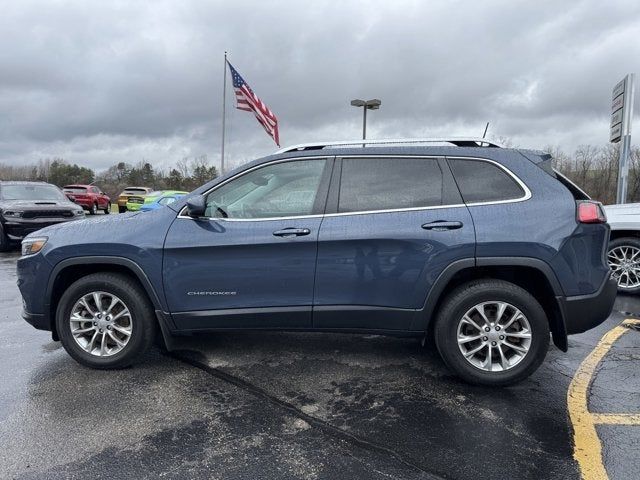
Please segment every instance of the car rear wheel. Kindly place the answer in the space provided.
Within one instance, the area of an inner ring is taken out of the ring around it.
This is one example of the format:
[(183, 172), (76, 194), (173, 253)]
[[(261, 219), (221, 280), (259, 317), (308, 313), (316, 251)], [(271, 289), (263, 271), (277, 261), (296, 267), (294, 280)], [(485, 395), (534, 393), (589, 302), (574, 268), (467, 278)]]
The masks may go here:
[(127, 210), (128, 209), (124, 206), (118, 206), (118, 212), (121, 213), (125, 213)]
[(95, 203), (93, 203), (90, 208), (89, 211), (90, 214), (93, 215), (97, 214), (97, 209), (98, 211), (97, 204)]
[(105, 214), (110, 214), (111, 212), (111, 204), (112, 203), (108, 202), (106, 207), (104, 211)]
[(550, 336), (548, 320), (540, 304), (525, 290), (507, 281), (486, 279), (469, 282), (455, 289), (444, 301), (437, 318), (434, 333), (437, 348), (448, 367), (464, 380), (473, 384), (492, 386), (502, 386), (516, 383), (528, 377), (539, 367), (547, 353)]
[(618, 286), (618, 291), (628, 293), (636, 293), (640, 292), (640, 239), (629, 237), (614, 239), (610, 242), (607, 257), (609, 265), (613, 272), (613, 277), (617, 280)]
[(61, 341), (66, 351), (81, 364), (96, 369), (111, 369), (127, 367), (133, 363), (149, 348), (155, 339), (156, 323), (153, 310), (145, 293), (135, 281), (125, 275), (113, 273), (99, 273), (86, 276), (73, 283), (62, 295), (56, 314), (56, 326)]

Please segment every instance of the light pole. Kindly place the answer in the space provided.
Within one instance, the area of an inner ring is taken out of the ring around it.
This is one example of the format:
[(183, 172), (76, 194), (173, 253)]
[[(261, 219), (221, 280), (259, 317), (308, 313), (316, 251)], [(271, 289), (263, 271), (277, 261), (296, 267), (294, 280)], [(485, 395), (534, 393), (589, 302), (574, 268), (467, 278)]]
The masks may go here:
[(357, 107), (363, 107), (363, 130), (362, 139), (365, 140), (366, 138), (366, 128), (367, 110), (372, 110), (379, 109), (381, 104), (381, 100), (377, 99), (373, 99), (365, 101), (360, 99), (355, 99), (350, 102), (351, 105)]

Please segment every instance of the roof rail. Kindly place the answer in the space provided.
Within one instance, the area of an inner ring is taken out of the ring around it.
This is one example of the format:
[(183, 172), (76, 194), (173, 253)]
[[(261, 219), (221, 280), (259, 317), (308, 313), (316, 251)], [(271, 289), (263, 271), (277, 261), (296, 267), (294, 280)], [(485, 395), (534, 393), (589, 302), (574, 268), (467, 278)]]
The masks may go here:
[(275, 152), (275, 154), (298, 151), (315, 150), (322, 149), (328, 147), (368, 146), (389, 145), (424, 143), (448, 143), (460, 147), (481, 147), (504, 148), (500, 144), (483, 138), (469, 137), (444, 137), (440, 138), (416, 138), (364, 140), (339, 141), (306, 143), (285, 147)]

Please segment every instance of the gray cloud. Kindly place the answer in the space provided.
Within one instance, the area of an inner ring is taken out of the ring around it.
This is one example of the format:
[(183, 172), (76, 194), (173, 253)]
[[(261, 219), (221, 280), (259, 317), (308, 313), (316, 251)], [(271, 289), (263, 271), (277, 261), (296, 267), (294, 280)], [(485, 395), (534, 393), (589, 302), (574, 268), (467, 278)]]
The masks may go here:
[[(352, 97), (382, 98), (382, 108), (370, 115), (370, 137), (450, 135), (479, 135), (488, 120), (494, 135), (508, 137), (521, 146), (538, 147), (554, 144), (569, 150), (583, 143), (606, 144), (611, 87), (627, 72), (640, 72), (640, 4), (634, 1), (528, 2), (498, 1), (487, 2), (357, 1), (327, 2), (193, 2), (14, 2), (4, 6), (0, 22), (0, 161), (21, 164), (56, 155), (100, 169), (119, 161), (137, 162), (143, 158), (165, 168), (182, 157), (206, 154), (217, 162), (220, 149), (222, 52), (229, 49), (231, 62), (280, 119), (281, 139), (287, 144), (323, 139), (349, 139), (360, 135), (360, 113), (348, 105)], [(274, 151), (274, 145), (250, 114), (233, 109), (233, 94), (228, 91), (228, 160), (237, 163)], [(640, 93), (634, 106), (640, 114)]]

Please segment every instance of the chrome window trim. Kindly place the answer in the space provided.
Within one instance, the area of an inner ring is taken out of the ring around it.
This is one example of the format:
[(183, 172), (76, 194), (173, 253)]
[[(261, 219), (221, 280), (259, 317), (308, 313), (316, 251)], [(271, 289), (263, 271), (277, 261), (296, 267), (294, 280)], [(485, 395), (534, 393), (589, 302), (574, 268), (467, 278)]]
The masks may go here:
[[(525, 192), (524, 196), (513, 199), (482, 202), (478, 202), (430, 206), (424, 207), (417, 207), (349, 212), (330, 213), (296, 216), (273, 217), (249, 219), (208, 217), (193, 218), (185, 214), (186, 206), (182, 208), (177, 218), (179, 219), (219, 221), (228, 222), (245, 222), (287, 220), (328, 217), (334, 217), (356, 215), (388, 213), (442, 209), (490, 205), (496, 205), (521, 202), (529, 200), (532, 196), (531, 191), (523, 181), (509, 169), (496, 161), (481, 157), (449, 156), (393, 155), (365, 155), (353, 155), (337, 156), (337, 158), (420, 158), (435, 160), (442, 158), (454, 160), (467, 160), (482, 161), (490, 163), (501, 169), (515, 181)], [(203, 193), (204, 196), (234, 179), (244, 174), (265, 166), (274, 164), (300, 160), (323, 159), (327, 160), (335, 156), (322, 155), (310, 157), (299, 157), (275, 160), (258, 165), (237, 174)]]

